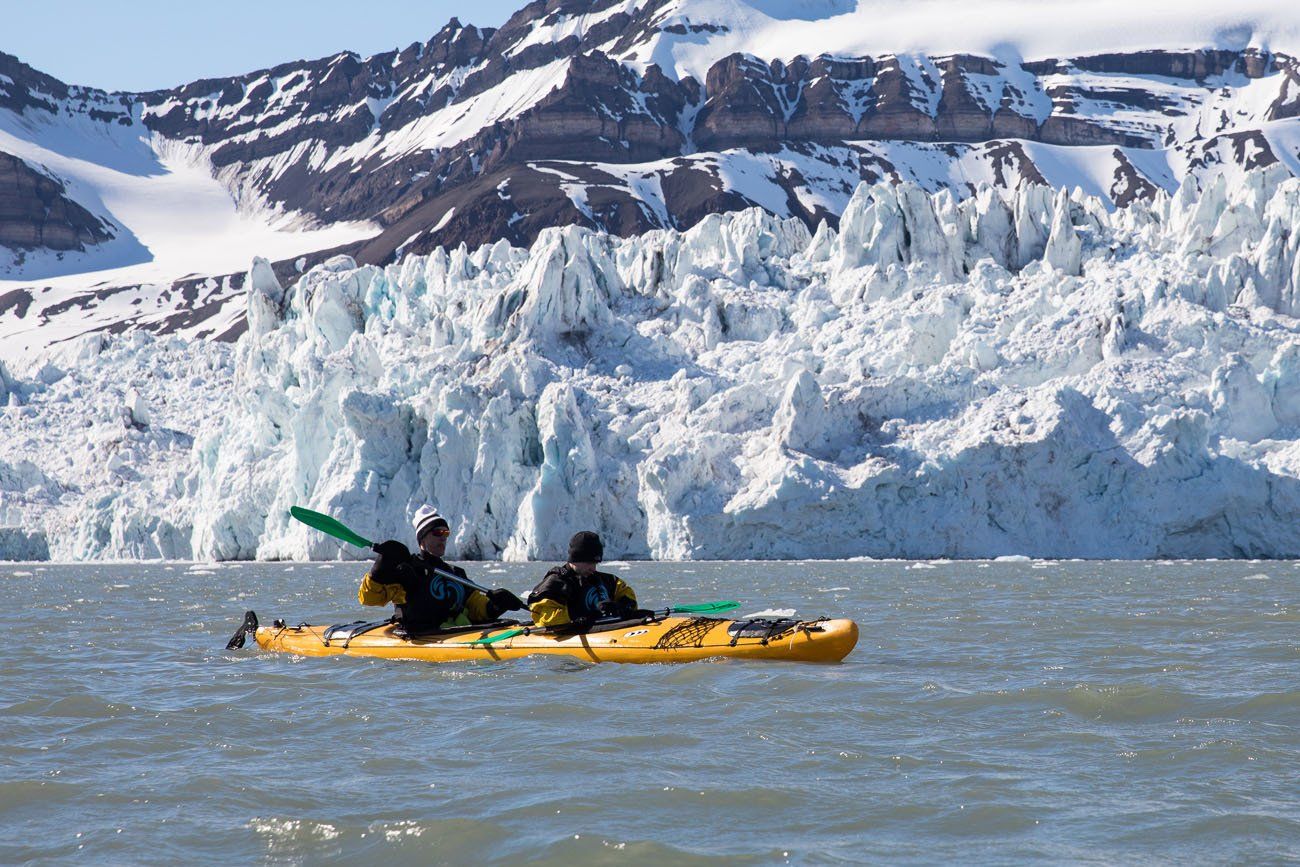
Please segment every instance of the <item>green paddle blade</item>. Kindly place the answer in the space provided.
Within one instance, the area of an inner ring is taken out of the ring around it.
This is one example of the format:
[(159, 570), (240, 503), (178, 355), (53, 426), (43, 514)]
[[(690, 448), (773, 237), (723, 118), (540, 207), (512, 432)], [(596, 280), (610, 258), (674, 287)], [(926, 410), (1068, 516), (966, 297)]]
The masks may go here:
[(680, 605), (674, 606), (670, 609), (675, 612), (688, 613), (717, 613), (731, 610), (740, 607), (740, 603), (736, 601), (716, 601), (716, 602), (696, 604), (692, 605)]
[(521, 628), (511, 629), (493, 636), (470, 642), (470, 644), (479, 645), (486, 645), (491, 644), (523, 634), (525, 630)]
[(293, 505), (290, 510), (291, 516), (301, 522), (311, 527), (343, 541), (365, 548), (373, 547), (371, 542), (353, 531), (338, 521), (326, 515)]

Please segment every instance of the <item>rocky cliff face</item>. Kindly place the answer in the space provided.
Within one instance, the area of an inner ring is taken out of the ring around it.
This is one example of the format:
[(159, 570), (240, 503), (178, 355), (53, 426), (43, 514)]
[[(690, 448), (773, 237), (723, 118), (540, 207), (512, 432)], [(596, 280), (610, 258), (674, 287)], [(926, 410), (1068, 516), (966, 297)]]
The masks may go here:
[[(733, 152), (797, 154), (844, 196), (860, 180), (913, 180), (935, 190), (943, 173), (919, 178), (895, 145), (886, 156), (868, 143), (948, 143), (964, 146), (922, 151), (950, 162), (973, 161), (1010, 184), (1043, 175), (1017, 140), (1067, 148), (1106, 147), (1113, 182), (1102, 192), (1121, 205), (1170, 185), (1184, 171), (1143, 171), (1125, 150), (1171, 153), (1185, 172), (1225, 162), (1251, 168), (1278, 160), (1271, 142), (1256, 130), (1241, 132), (1242, 117), (1227, 113), (1236, 92), (1263, 82), (1277, 94), (1250, 122), (1261, 125), (1295, 115), (1298, 104), (1293, 60), (1251, 51), (1149, 52), (1040, 61), (1015, 66), (976, 56), (799, 57), (784, 63), (734, 53), (714, 63), (704, 80), (670, 78), (655, 64), (639, 72), (599, 49), (604, 33), (520, 49), (523, 21), (494, 32), (450, 26), (424, 46), (363, 61), (346, 55), (308, 67), (283, 68), (240, 81), (194, 85), (179, 94), (147, 95), (143, 117), (149, 129), (209, 147), (216, 167), (229, 171), (232, 182), (323, 219), (378, 217), (393, 229), (362, 255), (379, 262), (417, 234), (406, 249), (424, 252), (439, 244), (531, 241), (546, 226), (569, 222), (625, 233), (660, 227), (687, 227), (704, 214), (764, 203), (718, 168)], [(483, 115), (483, 126), (451, 137), (438, 128), (462, 113), (473, 115), (501, 89), (531, 76), (543, 81), (527, 107), (512, 116)], [(793, 205), (784, 215), (835, 222), (838, 209), (799, 204), (809, 168), (769, 166), (762, 178)], [(629, 170), (661, 187), (705, 186), (688, 214), (620, 177)], [(525, 198), (510, 206), (479, 201), (506, 180)], [(597, 193), (589, 208), (573, 193), (578, 187)], [(433, 147), (409, 146), (424, 135)], [(842, 150), (828, 159), (822, 147)], [(1013, 172), (997, 172), (1011, 160)]]
[(758, 205), (779, 216), (834, 225), (857, 182), (886, 180), (967, 195), (981, 182), (1010, 188), (1026, 181), (1082, 188), (1120, 207), (1174, 188), (1188, 174), (1207, 179), (1279, 162), (1300, 171), (1300, 64), (1291, 56), (1252, 49), (1098, 53), (1024, 60), (967, 53), (768, 57), (732, 49), (754, 11), (737, 4), (708, 7), (685, 0), (537, 0), (496, 30), (450, 23), (426, 42), (365, 58), (350, 53), (144, 94), (113, 94), (68, 86), (0, 54), (0, 111), (22, 118), (75, 117), (83, 123), (125, 126), (206, 160), (242, 206), (275, 208), (314, 223), (364, 219), (380, 222), (383, 234), (350, 250), (363, 262), (387, 262), (399, 253), (499, 240), (528, 244), (550, 225), (576, 224), (626, 235), (654, 228), (686, 229), (707, 214)]
[(17, 157), (0, 151), (0, 246), (20, 251), (45, 248), (53, 251), (77, 250), (108, 240), (113, 234), (110, 227), (68, 197), (63, 183), (36, 170)]

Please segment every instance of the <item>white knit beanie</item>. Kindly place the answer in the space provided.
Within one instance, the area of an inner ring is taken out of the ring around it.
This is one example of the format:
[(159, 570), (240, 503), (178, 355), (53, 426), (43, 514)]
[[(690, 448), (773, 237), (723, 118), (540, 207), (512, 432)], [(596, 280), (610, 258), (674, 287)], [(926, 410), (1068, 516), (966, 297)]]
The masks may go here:
[(425, 531), (437, 525), (447, 527), (448, 523), (433, 505), (425, 504), (417, 510), (412, 520), (415, 531), (417, 543)]

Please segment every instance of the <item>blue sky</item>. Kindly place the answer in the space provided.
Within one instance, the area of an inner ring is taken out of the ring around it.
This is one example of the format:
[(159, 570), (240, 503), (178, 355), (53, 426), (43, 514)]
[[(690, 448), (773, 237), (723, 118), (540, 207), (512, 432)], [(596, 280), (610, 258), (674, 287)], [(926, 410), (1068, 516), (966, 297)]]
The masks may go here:
[(367, 55), (427, 39), (454, 16), (467, 24), (497, 27), (528, 0), (311, 0), (219, 0), (215, 2), (163, 2), (159, 0), (94, 0), (5, 0), (0, 5), (0, 49), (65, 82), (118, 90), (162, 89), (201, 78), (239, 74), (294, 59), (319, 57), (348, 49)]

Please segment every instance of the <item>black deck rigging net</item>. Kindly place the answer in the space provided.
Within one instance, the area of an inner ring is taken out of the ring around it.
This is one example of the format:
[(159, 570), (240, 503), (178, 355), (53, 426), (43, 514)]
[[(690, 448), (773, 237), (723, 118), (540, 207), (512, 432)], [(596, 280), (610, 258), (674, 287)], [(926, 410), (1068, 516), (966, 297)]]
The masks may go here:
[(702, 647), (705, 636), (720, 622), (726, 622), (716, 618), (696, 617), (674, 626), (664, 633), (656, 644), (654, 649), (667, 650), (689, 647)]

